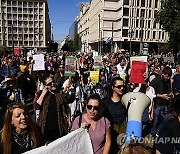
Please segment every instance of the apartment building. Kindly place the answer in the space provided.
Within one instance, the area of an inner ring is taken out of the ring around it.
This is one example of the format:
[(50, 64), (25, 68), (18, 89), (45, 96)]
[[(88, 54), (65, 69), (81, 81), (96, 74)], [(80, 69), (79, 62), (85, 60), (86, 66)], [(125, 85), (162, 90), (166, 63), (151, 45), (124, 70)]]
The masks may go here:
[[(113, 46), (113, 51), (117, 52), (123, 50), (130, 50), (129, 48), (132, 44), (132, 50), (140, 50), (140, 42), (144, 43), (148, 43), (151, 48), (156, 48), (161, 43), (166, 43), (169, 39), (168, 35), (162, 28), (159, 23), (155, 23), (155, 13), (160, 9), (161, 5), (161, 0), (92, 0), (89, 4), (85, 3), (81, 5), (79, 13), (77, 17), (77, 22), (78, 28), (77, 30), (81, 37), (82, 41), (82, 51), (88, 51), (92, 49), (100, 51), (111, 50), (111, 46)], [(108, 38), (113, 37), (113, 43), (109, 45), (105, 43)]]
[(47, 47), (47, 43), (50, 41), (51, 37), (51, 26), (48, 11), (49, 13), (47, 1), (45, 0), (0, 0), (0, 46), (7, 47), (11, 48), (9, 47), (31, 48), (38, 48), (42, 49)]

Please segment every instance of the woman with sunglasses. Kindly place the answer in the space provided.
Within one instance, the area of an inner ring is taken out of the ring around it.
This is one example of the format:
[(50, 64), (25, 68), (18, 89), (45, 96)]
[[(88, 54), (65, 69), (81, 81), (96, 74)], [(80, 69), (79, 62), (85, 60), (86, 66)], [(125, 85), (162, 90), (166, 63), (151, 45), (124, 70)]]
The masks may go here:
[(110, 123), (111, 121), (112, 129), (112, 135), (111, 140), (112, 138), (112, 144), (110, 153), (113, 154), (117, 153), (119, 150), (119, 148), (116, 142), (116, 139), (118, 135), (125, 132), (126, 122), (127, 112), (125, 107), (121, 102), (121, 98), (124, 92), (124, 82), (122, 78), (118, 77), (114, 77), (111, 82), (111, 86), (109, 90), (109, 96), (106, 97), (103, 102), (104, 102), (103, 105), (102, 115), (109, 119)]
[(42, 145), (42, 141), (39, 129), (38, 128), (31, 118), (31, 117), (27, 108), (23, 105), (19, 103), (11, 103), (13, 104), (9, 105), (5, 114), (4, 120), (4, 124), (1, 132), (0, 133), (0, 153), (3, 154), (20, 154), (30, 150), (38, 147)]
[(68, 107), (65, 103), (63, 96), (59, 93), (57, 93), (55, 84), (52, 77), (47, 77), (44, 84), (46, 84), (45, 85), (40, 96), (35, 103), (35, 107), (40, 110), (40, 114), (38, 120), (38, 124), (40, 127), (43, 135), (46, 142), (51, 142), (67, 134), (68, 132), (69, 123), (68, 122), (68, 116), (70, 120), (70, 117), (69, 112), (70, 112)]
[(110, 149), (111, 145), (111, 131), (110, 127), (111, 127), (109, 120), (103, 117), (100, 117), (99, 113), (99, 109), (101, 104), (101, 99), (99, 95), (95, 94), (92, 94), (88, 97), (87, 102), (86, 109), (86, 113), (81, 116), (78, 117), (74, 120), (71, 131), (78, 129), (79, 127), (83, 128), (87, 128), (91, 139), (93, 148), (94, 154), (109, 154)]

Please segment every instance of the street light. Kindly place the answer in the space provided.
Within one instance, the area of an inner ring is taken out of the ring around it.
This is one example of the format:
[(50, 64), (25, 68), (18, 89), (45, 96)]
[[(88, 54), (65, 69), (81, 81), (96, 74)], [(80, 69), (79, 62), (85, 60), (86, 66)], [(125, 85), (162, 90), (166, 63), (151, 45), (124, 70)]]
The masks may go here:
[(140, 47), (139, 54), (140, 56), (143, 52), (143, 34), (144, 20), (144, 13), (142, 13), (140, 20), (141, 27), (140, 36)]
[(132, 53), (131, 54), (132, 51), (132, 42), (131, 41), (134, 34), (134, 30), (133, 32), (132, 27), (130, 31), (129, 30), (130, 43), (130, 50), (129, 51), (131, 55)]

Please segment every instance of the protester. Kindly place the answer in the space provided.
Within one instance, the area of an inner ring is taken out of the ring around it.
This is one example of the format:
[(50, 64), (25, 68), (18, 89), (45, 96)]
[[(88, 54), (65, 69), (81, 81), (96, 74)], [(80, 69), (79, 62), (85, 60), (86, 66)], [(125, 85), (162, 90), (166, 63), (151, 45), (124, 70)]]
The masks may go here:
[(70, 118), (68, 106), (66, 105), (62, 95), (61, 94), (56, 92), (56, 88), (52, 77), (47, 77), (45, 81), (45, 85), (40, 96), (35, 103), (35, 105), (36, 109), (40, 109), (40, 114), (38, 120), (38, 124), (40, 127), (43, 135), (46, 142), (51, 142), (67, 134), (68, 132), (68, 128), (69, 126), (68, 121), (70, 121)]
[(42, 145), (43, 144), (42, 139), (40, 135), (42, 133), (40, 133), (38, 128), (31, 118), (31, 117), (27, 109), (24, 105), (17, 103), (12, 103), (14, 104), (9, 105), (7, 110), (5, 114), (4, 120), (4, 124), (1, 132), (0, 135), (1, 142), (0, 147), (0, 153), (5, 154), (20, 154), (30, 150), (38, 147)]
[(6, 109), (6, 106), (10, 104), (15, 101), (24, 104), (25, 102), (22, 92), (23, 91), (19, 88), (18, 87), (17, 83), (18, 85), (18, 83), (16, 78), (11, 76), (7, 76), (9, 77), (6, 77), (4, 81), (1, 82), (1, 88), (3, 89), (4, 97), (3, 95), (3, 100), (1, 100), (1, 103), (4, 104), (4, 109)]
[(109, 120), (103, 117), (100, 117), (99, 112), (100, 105), (101, 103), (101, 99), (99, 95), (95, 94), (91, 94), (88, 98), (87, 100), (86, 111), (83, 115), (76, 118), (73, 123), (71, 131), (81, 128), (79, 127), (88, 129), (92, 143), (94, 154), (109, 154), (110, 149), (111, 145), (111, 131), (110, 127), (111, 127)]
[(64, 65), (60, 64), (58, 67), (57, 73), (55, 74), (54, 79), (57, 87), (56, 87), (58, 91), (62, 90), (63, 82), (64, 84), (66, 77), (65, 79), (64, 72)]
[(164, 122), (168, 120), (168, 107), (169, 103), (168, 100), (169, 100), (171, 95), (170, 90), (171, 90), (170, 85), (170, 78), (172, 74), (172, 72), (171, 68), (167, 67), (166, 66), (163, 70), (161, 75), (159, 76), (158, 76), (151, 81), (150, 86), (151, 86), (155, 89), (156, 97), (154, 100), (155, 104), (154, 118), (152, 130), (151, 128), (151, 135), (155, 136), (158, 135), (158, 134), (162, 127), (164, 123)]
[(156, 142), (156, 154), (171, 154), (176, 153), (176, 154), (180, 153), (180, 145), (179, 141), (180, 137), (180, 95), (178, 94), (175, 99), (174, 106), (174, 110), (176, 114), (176, 116), (167, 121), (162, 128), (159, 134), (158, 140), (156, 140), (160, 142)]
[(123, 79), (119, 77), (116, 77), (112, 79), (111, 84), (111, 89), (110, 96), (105, 98), (103, 101), (104, 105), (103, 103), (104, 108), (102, 112), (102, 116), (103, 115), (110, 120), (112, 127), (112, 141), (111, 154), (117, 153), (119, 150), (119, 148), (116, 142), (116, 139), (119, 134), (125, 132), (126, 122), (127, 112), (125, 107), (121, 102), (121, 98), (123, 94), (124, 90), (124, 83)]
[(66, 80), (63, 85), (63, 92), (66, 96), (66, 99), (67, 103), (69, 106), (71, 113), (71, 120), (74, 120), (76, 117), (77, 116), (81, 114), (83, 109), (81, 108), (85, 105), (83, 104), (84, 102), (84, 98), (82, 89), (79, 81), (79, 77), (77, 71), (75, 75), (76, 76), (68, 77), (70, 78)]
[(180, 64), (176, 65), (176, 73), (177, 73), (172, 79), (172, 90), (175, 92), (179, 92), (180, 94)]
[(13, 76), (16, 77), (18, 72), (19, 72), (19, 67), (15, 64), (14, 63), (12, 58), (9, 58), (7, 61), (7, 65), (5, 65), (2, 69), (1, 76), (5, 78), (5, 77), (9, 76)]

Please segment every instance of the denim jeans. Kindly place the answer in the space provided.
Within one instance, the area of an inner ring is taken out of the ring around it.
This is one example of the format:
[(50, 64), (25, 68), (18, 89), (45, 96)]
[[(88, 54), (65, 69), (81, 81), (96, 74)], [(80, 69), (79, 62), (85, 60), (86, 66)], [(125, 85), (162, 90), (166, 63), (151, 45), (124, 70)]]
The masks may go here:
[(153, 125), (151, 131), (151, 135), (154, 136), (157, 134), (158, 135), (165, 122), (168, 120), (168, 111), (167, 113), (168, 109), (167, 106), (158, 106), (155, 110), (154, 114), (154, 118)]

